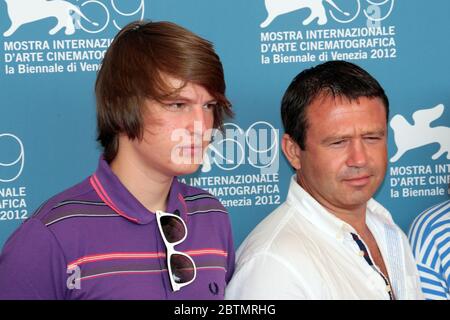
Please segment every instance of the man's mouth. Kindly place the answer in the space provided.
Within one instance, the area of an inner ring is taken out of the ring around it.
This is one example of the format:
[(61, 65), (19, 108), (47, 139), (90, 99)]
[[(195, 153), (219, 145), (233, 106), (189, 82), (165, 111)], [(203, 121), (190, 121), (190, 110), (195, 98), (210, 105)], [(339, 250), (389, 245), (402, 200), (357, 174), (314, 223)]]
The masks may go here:
[(371, 176), (372, 175), (361, 175), (363, 176), (352, 177), (343, 179), (343, 181), (352, 186), (359, 187), (367, 185), (369, 183)]

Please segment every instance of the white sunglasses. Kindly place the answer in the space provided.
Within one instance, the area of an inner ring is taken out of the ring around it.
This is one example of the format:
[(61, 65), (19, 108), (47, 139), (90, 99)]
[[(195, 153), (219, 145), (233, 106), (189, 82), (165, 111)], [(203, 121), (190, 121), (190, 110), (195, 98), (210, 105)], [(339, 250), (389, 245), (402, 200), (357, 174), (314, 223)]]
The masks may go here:
[(156, 215), (159, 231), (166, 247), (167, 255), (166, 253), (169, 276), (173, 291), (177, 291), (194, 281), (196, 277), (196, 265), (192, 258), (188, 255), (182, 252), (175, 250), (173, 247), (183, 242), (187, 236), (187, 227), (182, 218), (174, 214), (164, 212), (157, 210)]

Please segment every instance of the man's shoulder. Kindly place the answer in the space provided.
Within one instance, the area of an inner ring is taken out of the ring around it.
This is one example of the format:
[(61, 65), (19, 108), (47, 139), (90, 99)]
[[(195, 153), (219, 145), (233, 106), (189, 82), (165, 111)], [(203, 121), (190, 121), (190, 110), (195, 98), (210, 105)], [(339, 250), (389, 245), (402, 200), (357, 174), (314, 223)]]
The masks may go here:
[(392, 215), (387, 208), (373, 198), (371, 198), (367, 203), (368, 214), (376, 221), (378, 221), (388, 225), (395, 226), (397, 226), (396, 225), (392, 217)]
[(60, 192), (46, 200), (38, 209), (36, 209), (31, 218), (41, 221), (45, 225), (50, 225), (62, 219), (65, 213), (74, 212), (76, 211), (79, 214), (83, 214), (83, 212), (93, 212), (89, 209), (93, 207), (106, 206), (103, 201), (99, 197), (91, 185), (88, 178), (81, 182), (76, 184), (61, 192)]
[(415, 221), (426, 220), (431, 220), (429, 221), (435, 223), (444, 219), (448, 219), (450, 216), (450, 200), (446, 200), (446, 201), (440, 203), (432, 206), (433, 207), (428, 208), (416, 217)]
[(444, 220), (448, 220), (450, 217), (450, 200), (445, 201), (428, 208), (418, 215), (414, 220), (411, 226), (411, 232), (426, 232), (432, 230), (437, 223)]
[(295, 252), (295, 254), (307, 254), (308, 243), (312, 241), (308, 232), (311, 227), (306, 219), (304, 219), (289, 203), (284, 202), (259, 223), (246, 238), (239, 249), (238, 256), (243, 260), (259, 255), (269, 255), (282, 257), (286, 257)]
[(449, 225), (450, 223), (446, 222), (450, 219), (450, 199), (445, 201), (428, 208), (418, 215), (414, 220), (411, 226), (409, 234), (410, 241), (417, 245), (418, 239), (423, 239), (419, 242), (425, 242), (427, 238), (431, 235), (435, 233), (436, 228), (443, 225)]
[(179, 182), (180, 193), (186, 206), (187, 211), (189, 215), (194, 215), (214, 213), (223, 214), (227, 215), (229, 213), (227, 211), (220, 201), (213, 195), (207, 191), (203, 189), (187, 185), (187, 184)]
[(32, 216), (25, 220), (11, 235), (5, 244), (5, 248), (8, 244), (13, 246), (18, 245), (27, 248), (49, 245), (51, 243), (55, 243), (55, 235), (53, 226), (58, 224), (57, 222), (64, 220), (67, 216), (69, 211), (72, 215), (75, 210), (79, 214), (82, 210), (76, 210), (77, 203), (86, 202), (90, 202), (95, 198), (90, 189), (87, 179), (51, 197), (47, 200), (34, 212)]
[[(285, 285), (284, 281), (288, 281), (289, 285), (296, 283), (321, 283), (321, 272), (323, 249), (319, 244), (321, 235), (314, 232), (314, 226), (298, 212), (298, 209), (285, 202), (268, 215), (250, 234), (244, 241), (237, 251), (236, 268), (236, 274), (239, 282), (246, 283), (247, 279), (260, 278), (275, 273), (270, 281), (276, 281), (275, 288), (279, 288)], [(272, 292), (267, 295), (273, 297), (274, 293)]]

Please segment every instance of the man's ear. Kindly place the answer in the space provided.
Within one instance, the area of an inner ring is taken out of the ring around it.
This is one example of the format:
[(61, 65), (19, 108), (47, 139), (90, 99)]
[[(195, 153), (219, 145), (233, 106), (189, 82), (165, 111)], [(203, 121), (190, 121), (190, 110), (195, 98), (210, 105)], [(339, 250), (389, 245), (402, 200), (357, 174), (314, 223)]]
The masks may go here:
[(287, 134), (284, 134), (282, 138), (281, 145), (282, 150), (287, 159), (291, 165), (295, 170), (299, 170), (301, 168), (301, 164), (300, 160), (301, 152), (300, 146)]

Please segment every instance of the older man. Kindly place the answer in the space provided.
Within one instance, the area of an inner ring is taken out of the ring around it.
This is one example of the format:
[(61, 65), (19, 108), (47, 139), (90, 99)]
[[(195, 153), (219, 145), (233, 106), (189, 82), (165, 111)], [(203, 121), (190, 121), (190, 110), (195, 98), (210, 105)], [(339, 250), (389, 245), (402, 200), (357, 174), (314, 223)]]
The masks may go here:
[(388, 211), (372, 198), (384, 178), (387, 165), (387, 124), (389, 104), (384, 91), (378, 82), (364, 70), (354, 64), (334, 60), (304, 71), (295, 77), (283, 97), (281, 111), (285, 133), (282, 139), (282, 150), (297, 174), (292, 177), (286, 201), (257, 226), (239, 248), (235, 275), (227, 288), (226, 297), (230, 299), (422, 299), (416, 266), (406, 237), (394, 222)]

